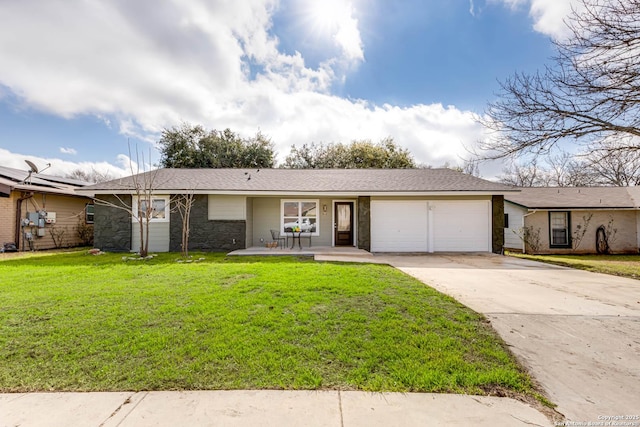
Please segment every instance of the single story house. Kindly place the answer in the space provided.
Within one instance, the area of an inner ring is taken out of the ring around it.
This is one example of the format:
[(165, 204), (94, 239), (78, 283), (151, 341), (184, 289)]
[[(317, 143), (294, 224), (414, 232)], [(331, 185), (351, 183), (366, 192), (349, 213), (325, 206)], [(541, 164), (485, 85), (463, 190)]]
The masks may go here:
[(520, 188), (519, 192), (508, 193), (505, 197), (505, 249), (544, 254), (553, 253), (581, 253), (585, 254), (602, 252), (619, 253), (637, 253), (640, 246), (640, 188), (632, 187), (536, 187), (532, 188)]
[[(154, 213), (149, 225), (149, 251), (180, 251), (182, 220), (173, 208), (172, 196), (193, 192), (195, 199), (190, 218), (190, 249), (217, 251), (227, 251), (264, 245), (272, 239), (270, 231), (277, 230), (283, 233), (296, 225), (312, 235), (312, 246), (351, 246), (375, 252), (501, 251), (503, 246), (504, 194), (514, 192), (513, 188), (448, 169), (344, 169), (338, 170), (262, 169), (160, 169), (91, 186), (80, 192), (96, 194), (94, 246), (106, 251), (136, 251), (140, 248), (138, 222), (131, 214), (137, 210), (136, 187), (152, 181)], [(121, 201), (134, 209), (128, 212), (113, 206)]]
[(14, 243), (19, 250), (38, 250), (77, 246), (87, 243), (80, 237), (77, 229), (79, 225), (83, 227), (93, 224), (93, 203), (91, 197), (78, 194), (74, 190), (90, 184), (82, 181), (42, 174), (30, 173), (23, 170), (0, 166), (0, 248), (6, 243)]

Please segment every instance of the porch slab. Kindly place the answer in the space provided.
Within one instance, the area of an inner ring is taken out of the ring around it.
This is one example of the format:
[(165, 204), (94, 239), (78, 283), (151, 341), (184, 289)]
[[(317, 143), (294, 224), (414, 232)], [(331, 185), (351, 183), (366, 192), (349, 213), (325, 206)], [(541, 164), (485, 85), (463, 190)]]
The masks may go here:
[(258, 246), (237, 250), (229, 253), (230, 256), (306, 256), (313, 257), (317, 260), (331, 261), (331, 257), (339, 257), (341, 261), (345, 258), (355, 258), (360, 262), (375, 262), (373, 254), (365, 250), (352, 247), (334, 247), (328, 246), (306, 247), (298, 248), (297, 246), (293, 248), (270, 248)]

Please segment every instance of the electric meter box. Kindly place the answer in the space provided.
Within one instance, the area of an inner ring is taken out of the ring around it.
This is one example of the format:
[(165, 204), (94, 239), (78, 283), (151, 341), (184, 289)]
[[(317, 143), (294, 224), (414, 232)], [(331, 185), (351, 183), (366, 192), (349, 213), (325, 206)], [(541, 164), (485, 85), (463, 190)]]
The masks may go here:
[(44, 237), (45, 235), (45, 229), (43, 228), (38, 228), (37, 232), (37, 236), (40, 237)]
[(27, 218), (29, 221), (29, 225), (31, 225), (33, 226), (38, 224), (39, 216), (40, 215), (36, 212), (28, 212), (27, 214)]
[(56, 212), (47, 212), (45, 221), (46, 221), (47, 224), (55, 224), (56, 222)]

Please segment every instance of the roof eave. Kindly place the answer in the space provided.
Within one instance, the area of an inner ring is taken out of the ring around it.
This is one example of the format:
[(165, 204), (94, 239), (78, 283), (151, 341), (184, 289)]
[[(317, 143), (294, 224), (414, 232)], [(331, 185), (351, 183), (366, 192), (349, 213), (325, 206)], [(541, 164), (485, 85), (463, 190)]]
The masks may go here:
[[(158, 194), (183, 194), (187, 193), (202, 194), (234, 195), (251, 196), (287, 196), (310, 195), (332, 197), (347, 197), (369, 196), (373, 197), (382, 196), (406, 197), (425, 196), (481, 196), (506, 195), (502, 190), (498, 191), (480, 190), (482, 191), (466, 190), (462, 191), (454, 190), (407, 191), (328, 191), (298, 190), (294, 191), (286, 190), (270, 190), (266, 191), (256, 190), (196, 190), (174, 189), (157, 189), (152, 192)], [(90, 191), (77, 189), (76, 193), (89, 195), (124, 194), (136, 194), (136, 190), (100, 190), (98, 189)]]
[(617, 207), (611, 206), (591, 207), (587, 206), (573, 207), (564, 206), (546, 207), (528, 207), (524, 206), (528, 209), (531, 210), (545, 211), (550, 210), (555, 211), (578, 210), (637, 210), (640, 208), (635, 206)]

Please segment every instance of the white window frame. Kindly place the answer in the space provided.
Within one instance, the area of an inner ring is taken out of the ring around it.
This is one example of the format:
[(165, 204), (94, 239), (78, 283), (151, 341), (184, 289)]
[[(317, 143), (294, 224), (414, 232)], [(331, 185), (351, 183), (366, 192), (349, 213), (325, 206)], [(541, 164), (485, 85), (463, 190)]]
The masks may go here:
[[(164, 214), (164, 218), (155, 218), (152, 216), (148, 222), (153, 223), (170, 222), (170, 195), (153, 195), (150, 197), (152, 206), (155, 200), (163, 200), (165, 204)], [(138, 207), (139, 203), (138, 197), (134, 194), (132, 197), (132, 211), (135, 215), (132, 215), (132, 222), (138, 222), (138, 218), (136, 214), (140, 211)], [(140, 199), (147, 199), (143, 195)]]
[[(285, 234), (284, 225), (284, 209), (285, 203), (298, 203), (298, 214), (297, 218), (301, 221), (303, 217), (301, 211), (302, 203), (315, 203), (316, 207), (316, 217), (315, 215), (316, 223), (315, 221), (316, 227), (315, 231), (310, 234), (313, 236), (319, 236), (320, 228), (320, 217), (319, 212), (320, 206), (319, 199), (281, 199), (280, 214), (280, 232)], [(292, 218), (290, 215), (288, 218)]]

